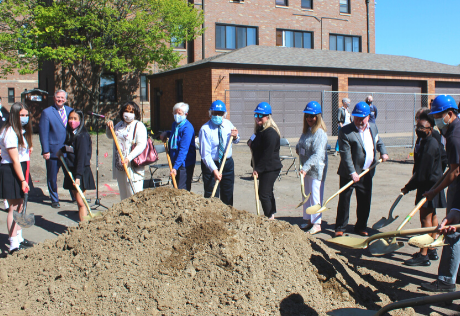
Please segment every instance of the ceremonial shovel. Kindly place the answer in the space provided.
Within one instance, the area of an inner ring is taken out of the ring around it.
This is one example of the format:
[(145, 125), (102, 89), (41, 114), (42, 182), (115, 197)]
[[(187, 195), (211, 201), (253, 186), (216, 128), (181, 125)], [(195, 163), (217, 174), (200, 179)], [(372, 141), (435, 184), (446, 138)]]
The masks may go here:
[[(344, 191), (352, 185), (353, 185), (354, 181), (352, 179), (350, 182), (343, 187), (333, 195), (324, 202), (322, 208), (320, 204), (315, 205), (311, 206), (306, 209), (306, 213), (311, 215), (323, 212), (328, 209), (324, 206), (329, 202), (335, 197)], [(375, 164), (366, 169), (360, 174), (359, 175), (359, 179), (360, 178), (370, 171), (370, 170), (374, 168), (381, 162), (382, 162), (382, 159), (379, 159)]]
[(384, 227), (389, 225), (396, 220), (399, 216), (399, 215), (394, 218), (393, 217), (393, 212), (395, 208), (401, 199), (404, 195), (405, 194), (401, 192), (391, 207), (389, 212), (388, 219), (384, 217), (383, 217), (377, 222), (372, 226), (372, 228), (377, 230)]
[[(26, 214), (27, 205), (28, 199), (28, 189), (24, 192), (24, 196), (23, 209), (21, 213), (20, 214), (17, 210), (13, 211), (13, 218), (16, 223), (21, 227), (24, 228), (28, 228), (34, 225), (35, 223), (35, 217), (33, 213), (29, 214)], [(27, 161), (27, 167), (26, 171), (25, 180), (27, 184), (29, 183), (30, 161)]]
[(127, 165), (123, 163), (124, 159), (122, 152), (119, 145), (118, 140), (113, 128), (111, 126), (110, 128), (113, 138), (114, 142), (121, 160), (122, 161), (125, 172), (129, 181), (129, 183), (133, 193), (134, 194), (136, 193), (131, 177), (127, 168)]
[(410, 238), (408, 242), (409, 245), (420, 248), (426, 248), (441, 247), (445, 245), (444, 240), (444, 235), (441, 234), (437, 239), (435, 239), (429, 234), (424, 234), (426, 235), (417, 236)]
[[(170, 171), (171, 173), (172, 169), (172, 163), (169, 154), (168, 142), (166, 141), (165, 140), (164, 145), (166, 154)], [(171, 177), (173, 184), (174, 188), (178, 189), (175, 176), (171, 176)]]
[[(219, 173), (221, 176), (225, 165), (225, 164), (227, 157), (228, 152), (231, 145), (232, 139), (233, 141), (233, 136), (230, 135), (226, 150), (225, 151), (221, 164), (220, 171), (219, 169)], [(211, 197), (211, 198), (215, 196), (216, 191), (220, 181), (218, 180), (216, 180)]]
[(301, 180), (301, 190), (303, 198), (303, 201), (299, 203), (296, 207), (297, 208), (298, 208), (303, 205), (307, 202), (311, 194), (311, 192), (307, 195), (305, 194), (304, 181), (304, 175), (305, 174), (301, 173), (300, 182)]
[[(259, 202), (258, 185), (258, 180), (256, 175), (253, 175), (254, 183), (255, 195), (255, 199), (256, 205), (257, 215), (260, 216), (260, 207)], [(254, 157), (253, 158), (252, 148), (251, 151), (251, 157), (253, 168), (255, 168)]]
[(367, 310), (356, 308), (343, 308), (327, 312), (327, 315), (336, 316), (380, 316), (385, 315), (389, 311), (409, 307), (424, 305), (442, 302), (448, 302), (453, 300), (460, 299), (460, 291), (456, 291), (458, 292), (434, 295), (430, 295), (422, 297), (418, 297), (410, 299), (403, 300), (389, 304), (377, 311), (371, 310)]

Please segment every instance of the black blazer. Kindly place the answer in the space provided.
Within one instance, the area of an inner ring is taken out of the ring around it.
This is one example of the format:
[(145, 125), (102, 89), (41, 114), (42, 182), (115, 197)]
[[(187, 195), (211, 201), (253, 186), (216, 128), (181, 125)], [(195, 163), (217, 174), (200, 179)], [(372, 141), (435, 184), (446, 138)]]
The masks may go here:
[(68, 166), (73, 172), (73, 176), (81, 180), (83, 176), (85, 167), (90, 166), (90, 162), (92, 154), (92, 144), (91, 137), (84, 127), (79, 134), (75, 136), (70, 144), (65, 145), (73, 147), (73, 152), (66, 151), (66, 146), (63, 147), (61, 151), (67, 153), (66, 162)]
[(0, 110), (2, 114), (2, 117), (0, 119), (0, 130), (4, 125), (4, 123), (5, 125), (7, 121), (8, 122), (9, 117), (9, 113), (3, 106)]
[[(446, 169), (448, 162), (447, 158), (447, 154), (445, 150), (444, 146), (442, 143), (442, 139), (440, 134), (437, 130), (433, 129), (432, 132), (431, 136), (437, 140), (440, 148), (441, 156), (442, 169), (443, 171)], [(416, 142), (416, 146), (419, 146), (420, 140), (419, 136), (418, 138), (417, 136)], [(415, 156), (415, 151), (414, 149), (414, 158)]]
[(278, 170), (282, 168), (279, 152), (280, 152), (280, 137), (274, 128), (268, 128), (263, 131), (258, 131), (254, 140), (252, 141), (251, 146), (254, 158), (255, 168), (254, 168), (257, 173), (260, 173)]

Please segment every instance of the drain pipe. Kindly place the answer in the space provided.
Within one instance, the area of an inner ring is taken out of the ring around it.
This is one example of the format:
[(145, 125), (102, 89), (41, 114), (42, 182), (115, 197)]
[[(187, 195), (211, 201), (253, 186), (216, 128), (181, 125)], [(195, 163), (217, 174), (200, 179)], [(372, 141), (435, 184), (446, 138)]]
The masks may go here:
[(202, 59), (205, 59), (205, 0), (202, 0), (201, 3), (202, 5), (203, 19), (202, 30), (203, 28), (202, 39)]
[(369, 13), (369, 1), (371, 0), (366, 0), (366, 4), (367, 18), (367, 53), (370, 53), (370, 36)]

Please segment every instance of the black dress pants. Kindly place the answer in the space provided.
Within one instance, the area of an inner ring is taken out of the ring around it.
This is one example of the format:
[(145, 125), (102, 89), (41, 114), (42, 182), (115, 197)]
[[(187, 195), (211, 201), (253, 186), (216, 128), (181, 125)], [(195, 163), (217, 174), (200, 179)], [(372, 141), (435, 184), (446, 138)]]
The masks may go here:
[[(234, 162), (232, 157), (226, 159), (225, 165), (223, 169), (222, 175), (222, 179), (219, 184), (216, 191), (215, 197), (219, 197), (224, 204), (228, 205), (233, 206), (234, 176)], [(207, 198), (211, 197), (215, 182), (213, 174), (204, 163), (205, 162), (201, 161), (201, 165), (202, 173), (204, 188), (204, 197)], [(220, 169), (220, 162), (215, 161), (217, 168)]]
[(191, 191), (191, 184), (192, 182), (195, 165), (193, 163), (192, 165), (185, 167), (183, 166), (178, 169), (177, 168), (176, 180), (178, 188), (179, 189), (184, 189), (188, 191)]
[[(350, 199), (354, 189), (356, 189), (357, 209), (356, 208), (357, 220), (355, 227), (355, 231), (365, 230), (367, 228), (367, 224), (370, 212), (372, 189), (372, 179), (375, 173), (375, 170), (370, 170), (367, 174), (362, 177), (359, 182), (355, 183), (340, 194), (338, 204), (335, 231), (345, 231), (348, 224), (349, 218)], [(340, 176), (340, 187), (345, 186), (352, 179), (349, 177), (344, 177)]]
[(265, 216), (269, 218), (276, 213), (276, 204), (273, 191), (274, 189), (274, 184), (280, 172), (280, 168), (279, 170), (265, 172), (258, 174), (259, 184), (259, 198), (261, 202), (262, 208)]

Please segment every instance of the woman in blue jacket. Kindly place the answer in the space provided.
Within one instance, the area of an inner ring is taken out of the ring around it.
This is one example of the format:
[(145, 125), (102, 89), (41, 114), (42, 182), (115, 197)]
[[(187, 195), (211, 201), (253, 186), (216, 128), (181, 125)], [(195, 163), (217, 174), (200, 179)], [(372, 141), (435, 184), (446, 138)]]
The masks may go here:
[(171, 162), (173, 167), (170, 173), (171, 177), (175, 177), (177, 183), (178, 189), (185, 189), (190, 191), (196, 160), (195, 134), (193, 126), (187, 119), (189, 108), (188, 104), (181, 102), (174, 105), (173, 109), (174, 121), (171, 131), (162, 133), (160, 137), (162, 140), (169, 137), (169, 141), (168, 145)]

